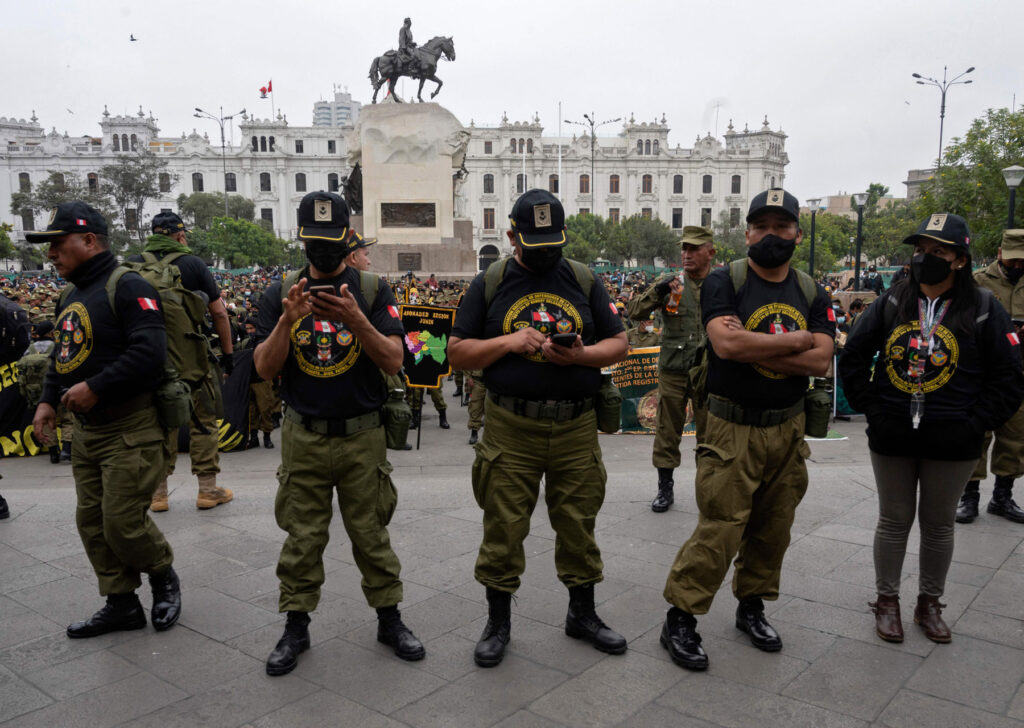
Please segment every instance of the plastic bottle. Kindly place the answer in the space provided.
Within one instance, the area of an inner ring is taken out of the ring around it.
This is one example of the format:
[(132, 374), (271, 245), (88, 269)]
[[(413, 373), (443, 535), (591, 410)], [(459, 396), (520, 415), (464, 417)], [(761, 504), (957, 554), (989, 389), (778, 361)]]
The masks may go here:
[[(670, 293), (668, 301), (665, 306), (665, 310), (669, 313), (676, 313), (678, 309), (682, 294), (682, 288), (679, 291), (673, 290)], [(683, 281), (683, 275), (679, 274), (676, 279), (679, 283), (681, 288), (684, 284)]]

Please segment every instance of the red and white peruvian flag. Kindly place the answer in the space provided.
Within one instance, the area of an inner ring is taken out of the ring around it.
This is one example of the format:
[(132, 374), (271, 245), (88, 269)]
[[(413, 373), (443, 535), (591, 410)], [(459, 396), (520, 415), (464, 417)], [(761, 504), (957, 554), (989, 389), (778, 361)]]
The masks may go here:
[(1016, 346), (1020, 345), (1020, 341), (1017, 334), (1011, 332), (1006, 335), (1009, 341), (1012, 346)]
[(334, 333), (335, 329), (332, 324), (328, 321), (316, 320), (314, 323), (315, 331), (319, 332)]
[(388, 312), (392, 318), (399, 319), (399, 312), (398, 307), (390, 304), (387, 308)]
[(86, 220), (82, 219), (76, 219), (76, 225), (79, 226), (87, 226), (87, 224)]
[(141, 310), (146, 310), (159, 311), (158, 303), (155, 299), (147, 298), (143, 298), (141, 297), (136, 300), (140, 306)]
[(533, 319), (535, 323), (553, 323), (554, 320), (551, 315), (544, 311), (537, 311), (533, 313)]
[(618, 310), (614, 304), (615, 303), (609, 303), (609, 307), (613, 315), (618, 315)]
[(828, 318), (831, 322), (836, 323), (836, 317), (835, 312), (833, 308), (829, 307), (827, 310), (827, 314)]

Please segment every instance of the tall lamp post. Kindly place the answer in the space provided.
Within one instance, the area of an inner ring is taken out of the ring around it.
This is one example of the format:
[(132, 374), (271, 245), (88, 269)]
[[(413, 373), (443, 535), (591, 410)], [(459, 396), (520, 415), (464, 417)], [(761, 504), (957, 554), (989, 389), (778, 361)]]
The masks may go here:
[(196, 106), (193, 116), (197, 118), (206, 118), (214, 121), (218, 123), (220, 128), (224, 192), (224, 211), (225, 217), (229, 217), (228, 206), (228, 201), (226, 185), (226, 154), (225, 131), (225, 121), (231, 120), (237, 115), (245, 114), (247, 110), (243, 109), (235, 114), (225, 116), (223, 113), (223, 107), (220, 107), (220, 115), (216, 116)]
[(947, 90), (952, 86), (959, 84), (969, 84), (973, 82), (970, 79), (962, 81), (958, 80), (976, 69), (973, 66), (947, 82), (947, 67), (944, 66), (943, 78), (941, 82), (933, 78), (925, 77), (918, 73), (913, 73), (912, 77), (918, 80), (915, 82), (920, 85), (932, 85), (938, 88), (941, 94), (940, 115), (940, 127), (939, 144), (938, 165), (941, 169), (942, 164), (943, 146), (942, 147), (944, 120)]
[(807, 199), (807, 204), (809, 208), (811, 216), (810, 242), (809, 257), (809, 274), (814, 278), (814, 263), (815, 241), (815, 220), (816, 214), (821, 202), (820, 198)]
[(868, 197), (868, 193), (855, 193), (853, 196), (855, 204), (857, 208), (857, 226), (855, 272), (854, 291), (860, 291), (861, 287), (861, 258), (862, 242), (863, 238), (862, 233), (863, 211)]
[(1013, 165), (1002, 170), (1003, 177), (1009, 189), (1009, 200), (1007, 224), (1007, 229), (1015, 229), (1015, 224), (1014, 218), (1016, 189), (1024, 179), (1024, 167)]
[(591, 214), (596, 214), (595, 192), (596, 188), (595, 171), (596, 141), (595, 130), (604, 125), (621, 121), (621, 117), (600, 122), (600, 123), (595, 122), (595, 115), (593, 111), (588, 114), (584, 113), (585, 122), (581, 122), (568, 120), (568, 123), (586, 127), (589, 125), (590, 129), (591, 153), (591, 170), (590, 181), (591, 203)]

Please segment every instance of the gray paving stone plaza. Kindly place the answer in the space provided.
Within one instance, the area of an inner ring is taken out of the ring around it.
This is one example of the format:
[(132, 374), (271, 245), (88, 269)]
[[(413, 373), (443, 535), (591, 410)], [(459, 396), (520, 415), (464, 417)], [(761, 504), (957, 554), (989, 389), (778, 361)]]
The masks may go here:
[[(0, 725), (45, 728), (127, 726), (360, 726), (533, 726), (829, 726), (1023, 726), (1024, 718), (1024, 527), (983, 513), (975, 523), (956, 528), (956, 549), (944, 602), (954, 638), (950, 645), (931, 644), (910, 621), (917, 590), (917, 532), (912, 533), (901, 596), (907, 640), (898, 646), (877, 639), (867, 602), (874, 597), (871, 543), (878, 506), (861, 421), (834, 425), (848, 439), (812, 443), (811, 486), (799, 509), (783, 573), (783, 596), (766, 610), (786, 644), (781, 654), (761, 653), (734, 627), (729, 578), (700, 628), (711, 663), (708, 673), (690, 673), (673, 665), (657, 640), (667, 606), (661, 594), (669, 564), (694, 525), (692, 441), (685, 439), (675, 507), (662, 516), (649, 511), (656, 476), (650, 464), (651, 436), (600, 436), (609, 477), (607, 497), (597, 525), (607, 578), (596, 589), (599, 615), (630, 640), (625, 656), (605, 656), (561, 631), (568, 599), (553, 566), (554, 534), (539, 506), (527, 544), (528, 566), (513, 609), (512, 640), (504, 663), (488, 671), (473, 665), (472, 650), (485, 622), (484, 590), (472, 579), (482, 520), (471, 494), (465, 407), (450, 406), (451, 431), (442, 431), (428, 403), (421, 451), (390, 453), (400, 502), (390, 530), (405, 581), (404, 619), (425, 644), (428, 656), (419, 663), (403, 663), (375, 639), (375, 614), (366, 606), (340, 517), (332, 522), (324, 596), (310, 626), (313, 646), (290, 676), (269, 678), (263, 664), (284, 626), (277, 609), (276, 559), (284, 536), (272, 518), (280, 449), (252, 451), (222, 456), (222, 482), (235, 491), (236, 501), (204, 513), (194, 509), (196, 486), (183, 455), (171, 480), (171, 511), (154, 516), (175, 550), (184, 597), (180, 624), (163, 634), (147, 629), (73, 641), (64, 634), (65, 626), (94, 612), (102, 603), (74, 524), (75, 491), (70, 469), (41, 458), (3, 460), (0, 490), (10, 503), (11, 519), (0, 523)], [(983, 505), (991, 493), (991, 479), (982, 485)], [(139, 592), (148, 607), (148, 585)]]

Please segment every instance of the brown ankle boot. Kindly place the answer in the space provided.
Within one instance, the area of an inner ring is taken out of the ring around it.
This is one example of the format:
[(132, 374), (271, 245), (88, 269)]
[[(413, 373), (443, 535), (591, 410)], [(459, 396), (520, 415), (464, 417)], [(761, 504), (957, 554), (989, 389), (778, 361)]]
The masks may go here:
[(899, 643), (904, 641), (904, 635), (900, 612), (899, 595), (885, 595), (879, 594), (876, 602), (868, 603), (876, 617), (876, 634), (885, 641)]
[(150, 510), (154, 512), (164, 512), (169, 510), (167, 484), (167, 480), (165, 477), (158, 485), (152, 497)]
[(951, 639), (951, 632), (941, 616), (942, 610), (946, 605), (939, 602), (938, 597), (920, 594), (917, 603), (914, 614), (914, 622), (920, 625), (926, 637), (931, 640), (938, 643), (949, 643)]
[(229, 489), (223, 488), (216, 486), (216, 475), (205, 475), (203, 476), (198, 476), (199, 487), (199, 491), (196, 503), (197, 509), (209, 509), (225, 503), (230, 502), (233, 498), (233, 492)]

